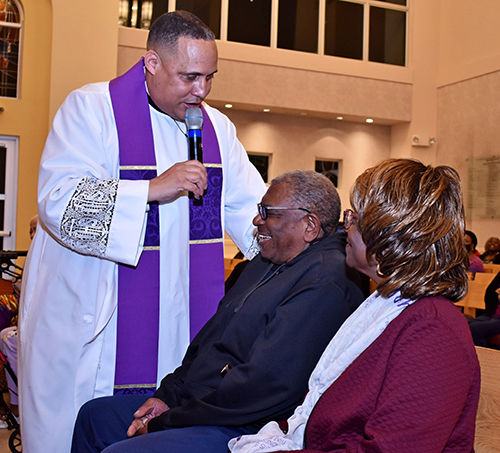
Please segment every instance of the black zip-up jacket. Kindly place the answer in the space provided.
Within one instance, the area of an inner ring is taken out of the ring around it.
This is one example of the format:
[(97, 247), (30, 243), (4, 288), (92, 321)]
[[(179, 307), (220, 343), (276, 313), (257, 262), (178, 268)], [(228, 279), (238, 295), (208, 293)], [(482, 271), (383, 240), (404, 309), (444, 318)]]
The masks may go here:
[(236, 283), (221, 301), (217, 311), (190, 344), (181, 366), (164, 378), (154, 396), (164, 401), (170, 409), (149, 422), (147, 431), (152, 432), (169, 427), (181, 427), (198, 425), (245, 426), (255, 432), (268, 421), (287, 419), (306, 394), (308, 378), (323, 351), (340, 326), (364, 299), (359, 283), (359, 275), (345, 265), (345, 234), (337, 233), (314, 243), (291, 261), (280, 266), (274, 265), (259, 255), (248, 264)]

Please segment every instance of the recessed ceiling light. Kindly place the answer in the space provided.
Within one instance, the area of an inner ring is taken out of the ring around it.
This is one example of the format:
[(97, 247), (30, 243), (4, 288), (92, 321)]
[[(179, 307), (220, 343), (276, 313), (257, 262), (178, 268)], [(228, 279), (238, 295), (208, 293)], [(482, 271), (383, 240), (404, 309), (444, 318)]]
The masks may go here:
[(341, 120), (345, 119), (341, 116), (336, 117), (337, 120)]
[(225, 104), (225, 107), (229, 109), (233, 107), (233, 105), (228, 103), (229, 104)]
[(365, 122), (369, 123), (373, 123), (375, 121), (373, 119), (369, 118), (365, 120), (367, 121)]
[(269, 108), (265, 108), (264, 110), (263, 108), (263, 112), (270, 112), (270, 109)]

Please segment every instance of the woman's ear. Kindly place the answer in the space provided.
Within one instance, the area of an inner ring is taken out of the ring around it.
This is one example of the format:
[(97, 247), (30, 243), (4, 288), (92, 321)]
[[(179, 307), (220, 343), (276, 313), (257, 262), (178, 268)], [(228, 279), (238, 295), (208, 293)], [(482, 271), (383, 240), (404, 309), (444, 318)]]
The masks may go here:
[(304, 240), (309, 243), (313, 241), (324, 234), (321, 226), (321, 222), (318, 216), (314, 213), (310, 213), (303, 219), (306, 223), (306, 227), (304, 233)]

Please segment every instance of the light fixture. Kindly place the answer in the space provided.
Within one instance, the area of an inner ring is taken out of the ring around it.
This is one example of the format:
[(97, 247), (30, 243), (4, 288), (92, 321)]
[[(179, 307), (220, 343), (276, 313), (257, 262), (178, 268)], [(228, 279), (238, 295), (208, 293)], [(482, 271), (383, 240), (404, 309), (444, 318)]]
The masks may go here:
[(270, 109), (269, 108), (265, 108), (264, 107), (263, 112), (267, 112), (265, 113), (270, 112)]
[(337, 116), (336, 119), (340, 121), (344, 119), (342, 116)]
[(225, 104), (225, 107), (229, 109), (233, 107), (233, 105), (228, 103), (229, 104)]
[(375, 121), (373, 119), (369, 118), (367, 118), (366, 121), (368, 123), (372, 123)]

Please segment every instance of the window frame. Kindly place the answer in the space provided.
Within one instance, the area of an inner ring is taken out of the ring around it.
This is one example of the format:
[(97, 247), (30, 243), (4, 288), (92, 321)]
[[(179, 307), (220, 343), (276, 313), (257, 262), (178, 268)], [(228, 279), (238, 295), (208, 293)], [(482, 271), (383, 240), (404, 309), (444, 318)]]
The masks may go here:
[(23, 51), (24, 20), (24, 10), (21, 3), (17, 0), (8, 0), (8, 3), (14, 3), (16, 6), (19, 13), (19, 23), (11, 22), (0, 21), (0, 27), (10, 28), (14, 28), (19, 30), (18, 56), (17, 68), (16, 89), (16, 97), (6, 96), (0, 96), (1, 99), (21, 99), (21, 77), (22, 73)]
[[(375, 0), (338, 0), (343, 2), (360, 4), (364, 6), (363, 19), (363, 48), (362, 59), (354, 61), (369, 62), (375, 64), (382, 64), (391, 66), (408, 67), (409, 62), (410, 18), (411, 0), (406, 0), (406, 6)], [(370, 11), (372, 6), (384, 9), (406, 12), (405, 49), (405, 62), (404, 66), (382, 63), (373, 62), (369, 60)], [(325, 24), (326, 4), (327, 0), (319, 0), (318, 25), (318, 38), (317, 55), (333, 58), (343, 58), (324, 54), (325, 46)], [(278, 22), (279, 0), (272, 0), (271, 15), (271, 35), (270, 48), (273, 49), (288, 50), (277, 47), (278, 39)], [(224, 42), (231, 42), (227, 40), (228, 18), (229, 0), (221, 0), (220, 40)], [(169, 0), (168, 7), (169, 12), (176, 10), (176, 0)], [(296, 53), (301, 51), (294, 50)]]
[[(1, 227), (3, 239), (3, 250), (16, 250), (16, 236), (17, 214), (18, 175), (19, 153), (19, 137), (4, 135), (0, 135), (0, 145), (5, 146), (6, 150), (5, 189), (5, 194), (0, 194), (0, 199), (5, 201), (4, 223), (3, 230)], [(8, 231), (11, 235), (4, 236)]]

